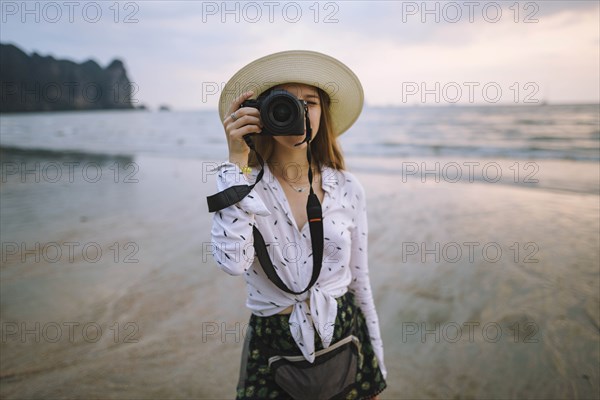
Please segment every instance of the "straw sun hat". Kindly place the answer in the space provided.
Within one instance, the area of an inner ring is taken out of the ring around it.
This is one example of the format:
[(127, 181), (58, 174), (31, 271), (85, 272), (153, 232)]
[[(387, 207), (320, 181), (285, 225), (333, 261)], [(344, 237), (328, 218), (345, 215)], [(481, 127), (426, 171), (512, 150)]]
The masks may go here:
[(254, 99), (271, 87), (286, 83), (300, 83), (314, 86), (323, 90), (328, 94), (331, 100), (330, 109), (334, 132), (337, 137), (353, 125), (359, 116), (363, 108), (364, 98), (363, 88), (357, 76), (345, 65), (336, 59), (324, 54), (312, 51), (295, 50), (275, 53), (258, 59), (250, 63), (241, 69), (227, 82), (222, 91), (219, 101), (219, 114), (223, 121), (232, 102), (243, 93), (252, 90)]

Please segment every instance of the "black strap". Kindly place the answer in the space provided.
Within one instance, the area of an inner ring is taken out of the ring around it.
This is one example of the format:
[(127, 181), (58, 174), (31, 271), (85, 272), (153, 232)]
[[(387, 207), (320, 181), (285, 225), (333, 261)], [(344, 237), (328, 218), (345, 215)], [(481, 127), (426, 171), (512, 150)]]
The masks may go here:
[(313, 267), (311, 279), (306, 289), (298, 292), (288, 288), (278, 275), (274, 267), (268, 254), (265, 242), (259, 230), (254, 225), (253, 232), (255, 253), (258, 258), (263, 269), (269, 280), (282, 290), (290, 294), (299, 295), (304, 293), (310, 289), (316, 282), (320, 274), (323, 250), (323, 229), (320, 202), (318, 208), (310, 204), (319, 201), (315, 193), (310, 193), (307, 208), (313, 253)]
[[(258, 182), (262, 179), (264, 172), (264, 162), (261, 156), (256, 152), (261, 168), (261, 170), (258, 175), (256, 181), (251, 185), (239, 185), (233, 186), (213, 195), (207, 197), (209, 212), (216, 212), (237, 203), (247, 196)], [(255, 148), (249, 134), (243, 138), (251, 149), (255, 150)], [(227, 171), (223, 171), (223, 173), (227, 173)]]
[[(307, 107), (305, 102), (305, 124), (307, 132), (304, 140), (295, 146), (308, 142), (307, 149), (307, 156), (309, 167), (308, 174), (310, 186), (310, 192), (307, 203), (307, 214), (310, 231), (312, 247), (313, 267), (311, 279), (306, 289), (299, 292), (294, 291), (288, 288), (278, 275), (269, 257), (264, 239), (257, 228), (253, 225), (253, 233), (255, 253), (268, 279), (285, 292), (296, 295), (302, 294), (309, 290), (316, 282), (320, 274), (322, 263), (324, 241), (321, 204), (312, 187), (312, 177), (310, 142), (312, 134)], [(215, 212), (235, 204), (248, 195), (257, 183), (261, 180), (264, 173), (264, 161), (255, 148), (251, 139), (252, 133), (243, 137), (250, 148), (256, 153), (261, 169), (254, 184), (250, 185), (236, 185), (214, 195), (207, 197), (209, 212)]]

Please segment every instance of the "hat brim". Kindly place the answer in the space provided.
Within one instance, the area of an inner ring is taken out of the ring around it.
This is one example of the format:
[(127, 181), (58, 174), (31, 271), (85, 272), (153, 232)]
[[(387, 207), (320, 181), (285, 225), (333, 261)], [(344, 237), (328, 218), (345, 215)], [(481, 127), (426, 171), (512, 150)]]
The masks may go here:
[(362, 110), (364, 102), (364, 94), (362, 86), (357, 76), (344, 64), (332, 57), (318, 52), (302, 50), (294, 50), (275, 53), (258, 59), (250, 63), (241, 69), (227, 82), (222, 91), (219, 101), (219, 114), (224, 121), (232, 102), (243, 93), (252, 90), (254, 99), (273, 86), (288, 83), (299, 83), (314, 86), (326, 92), (331, 99), (330, 110), (334, 135), (339, 136), (352, 126), (359, 116)]

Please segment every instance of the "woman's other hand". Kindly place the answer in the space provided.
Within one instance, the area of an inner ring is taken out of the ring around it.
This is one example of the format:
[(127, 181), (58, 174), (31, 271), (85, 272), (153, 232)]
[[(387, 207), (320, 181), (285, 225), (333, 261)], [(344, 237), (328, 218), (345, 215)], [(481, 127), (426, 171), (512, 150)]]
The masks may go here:
[(246, 107), (240, 108), (241, 104), (252, 96), (254, 92), (250, 91), (243, 94), (233, 101), (227, 113), (227, 116), (223, 122), (229, 147), (229, 161), (238, 165), (243, 166), (247, 163), (248, 157), (250, 150), (244, 139), (244, 135), (251, 133), (260, 133), (262, 130), (262, 124), (260, 118), (259, 110), (252, 107)]

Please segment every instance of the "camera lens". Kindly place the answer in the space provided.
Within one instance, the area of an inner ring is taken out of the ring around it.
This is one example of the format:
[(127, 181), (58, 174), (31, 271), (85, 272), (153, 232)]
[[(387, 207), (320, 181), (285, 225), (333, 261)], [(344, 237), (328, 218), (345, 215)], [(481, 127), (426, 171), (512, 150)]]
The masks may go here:
[(294, 95), (284, 90), (275, 89), (266, 94), (259, 96), (261, 119), (264, 125), (264, 132), (273, 135), (302, 135), (304, 132), (304, 112), (303, 103), (298, 100)]
[(289, 106), (288, 104), (283, 103), (279, 103), (274, 106), (273, 111), (273, 118), (278, 122), (282, 123), (288, 121), (292, 113), (292, 111)]

